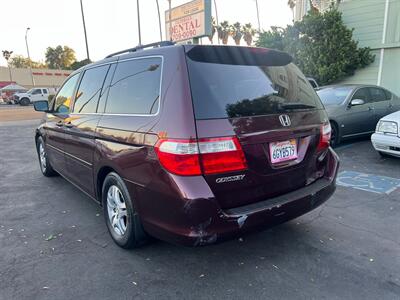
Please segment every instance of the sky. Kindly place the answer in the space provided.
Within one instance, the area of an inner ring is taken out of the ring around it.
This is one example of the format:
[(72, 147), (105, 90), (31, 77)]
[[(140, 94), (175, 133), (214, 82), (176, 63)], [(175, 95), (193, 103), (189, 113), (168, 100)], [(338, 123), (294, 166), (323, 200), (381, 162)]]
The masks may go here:
[[(0, 20), (0, 50), (12, 50), (17, 55), (27, 56), (25, 41), (25, 32), (27, 27), (31, 28), (28, 34), (28, 41), (31, 58), (36, 61), (45, 61), (44, 53), (48, 46), (66, 45), (75, 50), (77, 59), (81, 60), (86, 58), (86, 53), (80, 6), (80, 0), (13, 0), (7, 4), (7, 12), (2, 12)], [(136, 46), (138, 42), (136, 0), (83, 0), (88, 39), (90, 57), (93, 61), (100, 60), (112, 52)], [(255, 0), (216, 0), (219, 22), (226, 20), (230, 22), (252, 23), (254, 28), (258, 28)], [(292, 13), (287, 4), (287, 0), (258, 0), (261, 28), (267, 30), (271, 26), (284, 26), (292, 22)], [(156, 0), (140, 0), (140, 11), (142, 44), (151, 43), (160, 40)], [(168, 9), (168, 0), (159, 0), (162, 23), (163, 37), (165, 36), (164, 23), (164, 11)], [(172, 0), (172, 8), (188, 1), (189, 0)], [(1, 56), (0, 65), (6, 66), (6, 60)], [(212, 4), (212, 15), (216, 15)], [(23, 8), (14, 10), (10, 7)], [(3, 3), (0, 7), (4, 7)]]

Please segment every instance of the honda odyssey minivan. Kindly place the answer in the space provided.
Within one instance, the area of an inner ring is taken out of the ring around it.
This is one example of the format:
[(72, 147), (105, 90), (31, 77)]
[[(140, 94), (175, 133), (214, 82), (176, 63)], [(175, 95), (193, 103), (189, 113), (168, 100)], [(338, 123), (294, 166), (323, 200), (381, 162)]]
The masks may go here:
[(121, 51), (108, 56), (103, 60), (86, 66), (72, 73), (51, 101), (35, 102), (35, 110), (46, 112), (35, 136), (41, 172), (46, 176), (61, 175), (103, 206), (106, 224), (114, 241), (124, 249), (142, 245), (150, 236), (173, 243), (193, 246), (210, 244), (282, 223), (307, 213), (327, 200), (335, 190), (335, 179), (338, 167), (338, 157), (329, 146), (331, 128), (325, 110), (314, 90), (288, 54), (265, 48), (221, 46), (174, 45), (167, 41)]

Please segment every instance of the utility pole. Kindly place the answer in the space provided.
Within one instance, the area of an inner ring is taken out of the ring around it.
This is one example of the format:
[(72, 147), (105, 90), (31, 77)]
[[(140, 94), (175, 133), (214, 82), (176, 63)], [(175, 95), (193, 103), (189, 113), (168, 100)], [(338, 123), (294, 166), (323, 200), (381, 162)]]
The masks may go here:
[(29, 54), (28, 40), (27, 36), (28, 32), (30, 29), (30, 27), (27, 27), (26, 30), (25, 38), (27, 51), (28, 56), (28, 60), (30, 71), (32, 83), (33, 86), (35, 86), (35, 82), (32, 71), (31, 63), (30, 52)]
[(158, 14), (159, 24), (160, 42), (161, 41), (163, 40), (162, 35), (162, 29), (161, 20), (160, 13), (159, 4), (158, 0), (156, 0)]
[(83, 5), (82, 0), (80, 0), (81, 10), (83, 26), (85, 39), (86, 49), (87, 56), (87, 60), (90, 61), (89, 51), (87, 37), (86, 27), (84, 15)]
[(7, 64), (9, 71), (10, 82), (14, 81), (12, 79), (12, 77), (11, 68), (9, 64), (9, 60), (11, 55), (12, 55), (13, 51), (4, 50), (2, 51), (3, 55), (3, 56), (7, 62)]
[(219, 25), (218, 14), (216, 0), (214, 0), (215, 15), (216, 17), (217, 33), (217, 38), (218, 44), (220, 44), (220, 40), (218, 32), (218, 27)]
[(260, 20), (259, 13), (258, 0), (255, 0), (256, 4), (257, 15), (258, 25), (258, 31), (261, 32)]
[(172, 13), (171, 0), (168, 0), (169, 4), (169, 29), (170, 41), (172, 41)]
[(142, 45), (141, 40), (141, 34), (140, 19), (140, 15), (139, 0), (135, 1), (137, 2), (137, 12), (138, 28), (139, 42), (139, 46)]

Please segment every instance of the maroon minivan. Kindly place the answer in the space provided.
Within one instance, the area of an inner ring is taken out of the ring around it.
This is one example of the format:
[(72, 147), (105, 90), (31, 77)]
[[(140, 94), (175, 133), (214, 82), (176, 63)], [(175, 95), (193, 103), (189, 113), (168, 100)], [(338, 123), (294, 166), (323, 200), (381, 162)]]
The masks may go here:
[(72, 73), (52, 100), (35, 102), (35, 110), (46, 112), (35, 136), (41, 171), (46, 176), (60, 174), (103, 206), (105, 219), (111, 236), (120, 247), (129, 248), (141, 245), (150, 236), (174, 243), (194, 246), (209, 244), (288, 221), (312, 210), (328, 199), (335, 190), (335, 179), (338, 167), (338, 157), (329, 146), (331, 128), (324, 107), (308, 81), (286, 53), (264, 48), (220, 46), (180, 45), (162, 42), (118, 52)]

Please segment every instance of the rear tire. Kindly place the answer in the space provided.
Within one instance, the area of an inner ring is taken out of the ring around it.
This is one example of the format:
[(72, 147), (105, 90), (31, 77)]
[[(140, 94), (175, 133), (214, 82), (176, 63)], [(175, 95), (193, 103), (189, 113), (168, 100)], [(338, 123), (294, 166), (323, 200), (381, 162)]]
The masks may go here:
[(108, 230), (115, 243), (119, 246), (126, 249), (136, 248), (143, 245), (148, 239), (148, 237), (144, 230), (138, 214), (134, 206), (127, 188), (124, 182), (120, 176), (114, 172), (110, 172), (106, 177), (103, 184), (102, 193), (102, 200), (104, 216)]
[(47, 177), (52, 177), (57, 175), (57, 173), (52, 167), (49, 161), (45, 145), (43, 138), (39, 136), (36, 142), (36, 146), (39, 160), (40, 168), (43, 175)]
[(30, 100), (27, 98), (22, 98), (19, 103), (20, 103), (21, 106), (28, 106), (30, 104)]
[(331, 128), (331, 138), (330, 145), (333, 149), (334, 148), (340, 144), (340, 139), (338, 127), (335, 122), (330, 122)]

